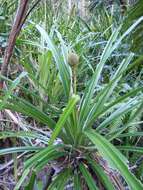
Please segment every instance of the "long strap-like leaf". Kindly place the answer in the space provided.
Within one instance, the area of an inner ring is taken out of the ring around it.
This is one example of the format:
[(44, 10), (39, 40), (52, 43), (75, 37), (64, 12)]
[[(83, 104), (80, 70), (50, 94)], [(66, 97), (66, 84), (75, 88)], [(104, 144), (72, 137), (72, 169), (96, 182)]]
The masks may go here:
[(91, 130), (86, 131), (85, 134), (95, 145), (98, 150), (104, 157), (105, 158), (113, 165), (114, 165), (115, 168), (119, 170), (122, 175), (125, 179), (128, 184), (131, 188), (133, 190), (142, 190), (143, 188), (143, 186), (140, 181), (136, 179), (136, 178), (129, 170), (126, 164), (124, 163), (122, 154), (108, 141), (103, 137), (97, 133), (93, 130), (89, 129)]
[(56, 125), (51, 137), (49, 144), (51, 145), (59, 134), (61, 132), (62, 128), (64, 125), (67, 119), (74, 109), (74, 108), (76, 104), (79, 100), (79, 96), (75, 95), (73, 95), (69, 101), (69, 102), (63, 113), (60, 118)]

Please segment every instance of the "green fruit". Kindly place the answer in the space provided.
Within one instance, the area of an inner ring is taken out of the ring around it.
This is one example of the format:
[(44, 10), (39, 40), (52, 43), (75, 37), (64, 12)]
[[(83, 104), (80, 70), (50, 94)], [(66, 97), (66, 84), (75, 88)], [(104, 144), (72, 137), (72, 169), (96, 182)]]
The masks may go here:
[(70, 52), (68, 55), (68, 62), (71, 67), (77, 66), (79, 63), (79, 56), (75, 53)]

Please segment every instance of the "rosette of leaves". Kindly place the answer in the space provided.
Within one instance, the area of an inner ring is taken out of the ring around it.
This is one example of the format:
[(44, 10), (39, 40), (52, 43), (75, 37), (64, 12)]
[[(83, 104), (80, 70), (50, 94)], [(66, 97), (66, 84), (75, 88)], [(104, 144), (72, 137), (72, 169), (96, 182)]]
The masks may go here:
[[(42, 111), (37, 107), (33, 105), (29, 102), (23, 99), (13, 95), (13, 90), (16, 88), (17, 80), (11, 83), (9, 90), (4, 92), (5, 96), (1, 98), (1, 109), (7, 108), (16, 111), (32, 118), (47, 126), (50, 133), (48, 137), (46, 132), (41, 134), (29, 131), (24, 133), (23, 131), (15, 132), (6, 132), (0, 134), (1, 139), (12, 137), (28, 139), (26, 146), (9, 148), (0, 150), (0, 155), (23, 152), (26, 154), (23, 171), (17, 184), (14, 189), (18, 190), (21, 186), (25, 189), (36, 189), (39, 184), (37, 175), (44, 167), (48, 167), (48, 171), (46, 181), (40, 189), (56, 190), (71, 189), (86, 189), (95, 190), (104, 188), (109, 190), (114, 189), (122, 189), (126, 186), (133, 190), (142, 190), (143, 186), (141, 183), (129, 169), (127, 158), (121, 152), (121, 150), (128, 151), (138, 151), (143, 152), (142, 147), (131, 147), (123, 146), (117, 147), (113, 142), (119, 139), (121, 135), (127, 136), (131, 136), (135, 134), (128, 134), (128, 130), (138, 115), (142, 113), (143, 101), (143, 87), (137, 87), (128, 91), (121, 96), (118, 90), (118, 85), (123, 82), (124, 77), (135, 64), (132, 61), (133, 55), (132, 53), (122, 61), (112, 77), (110, 78), (109, 82), (97, 91), (97, 87), (99, 83), (102, 72), (107, 61), (113, 52), (120, 44), (124, 38), (132, 32), (132, 30), (143, 20), (138, 20), (119, 38), (120, 27), (114, 31), (107, 43), (89, 83), (88, 82), (81, 98), (75, 94), (70, 94), (72, 75), (70, 68), (67, 62), (67, 56), (68, 52), (66, 47), (62, 40), (62, 52), (63, 58), (58, 52), (56, 46), (51, 41), (47, 33), (39, 25), (38, 28), (49, 49), (52, 53), (58, 72), (65, 95), (67, 97), (64, 109), (60, 109), (62, 113), (59, 117), (58, 121), (53, 120), (50, 115)], [(31, 146), (28, 140), (31, 139), (40, 139), (44, 146)], [(120, 121), (117, 126), (112, 124), (117, 120)], [(128, 119), (121, 119), (129, 115)], [(121, 182), (121, 175), (124, 180)], [(78, 95), (78, 88), (76, 92)]]

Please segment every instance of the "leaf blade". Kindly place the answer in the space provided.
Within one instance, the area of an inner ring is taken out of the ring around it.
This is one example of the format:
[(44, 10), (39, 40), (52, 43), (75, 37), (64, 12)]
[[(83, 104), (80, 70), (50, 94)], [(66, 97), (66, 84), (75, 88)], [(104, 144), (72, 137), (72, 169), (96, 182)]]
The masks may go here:
[(99, 152), (105, 156), (106, 158), (110, 159), (110, 162), (120, 171), (131, 188), (135, 190), (142, 190), (143, 188), (143, 186), (139, 180), (137, 180), (135, 176), (131, 173), (130, 172), (127, 166), (122, 159), (121, 153), (110, 143), (103, 137), (97, 133), (93, 130), (89, 129), (91, 130), (86, 131), (85, 134), (96, 146)]

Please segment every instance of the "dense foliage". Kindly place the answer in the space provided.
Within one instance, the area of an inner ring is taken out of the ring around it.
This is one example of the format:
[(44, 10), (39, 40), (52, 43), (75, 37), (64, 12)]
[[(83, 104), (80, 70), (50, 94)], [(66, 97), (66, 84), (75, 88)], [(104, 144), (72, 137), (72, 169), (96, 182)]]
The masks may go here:
[[(70, 11), (67, 5), (67, 1), (51, 1), (45, 0), (36, 5), (29, 14), (17, 38), (13, 53), (8, 70), (8, 76), (0, 75), (4, 82), (4, 86), (0, 92), (0, 119), (1, 123), (0, 136), (0, 186), (2, 189), (47, 190), (80, 189), (99, 190), (126, 189), (139, 190), (143, 190), (143, 157), (142, 136), (143, 90), (142, 43), (141, 39), (142, 33), (143, 15), (143, 7), (141, 1), (134, 2), (122, 5), (121, 1), (91, 1), (89, 6), (87, 7), (85, 16), (80, 17), (80, 11), (74, 3)], [(8, 46), (8, 35), (12, 26), (18, 4), (18, 1), (10, 1), (0, 1), (1, 5), (0, 10), (0, 63), (2, 66), (5, 48)], [(35, 1), (29, 1), (29, 9)]]

